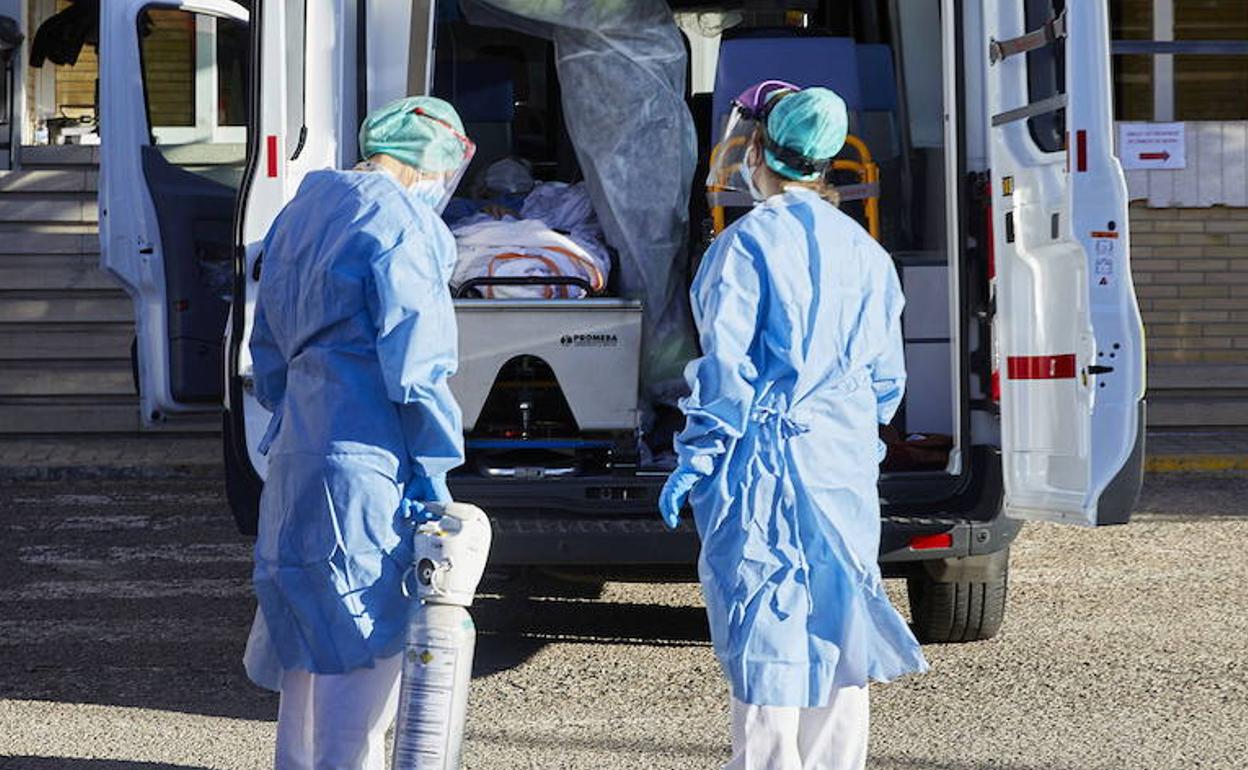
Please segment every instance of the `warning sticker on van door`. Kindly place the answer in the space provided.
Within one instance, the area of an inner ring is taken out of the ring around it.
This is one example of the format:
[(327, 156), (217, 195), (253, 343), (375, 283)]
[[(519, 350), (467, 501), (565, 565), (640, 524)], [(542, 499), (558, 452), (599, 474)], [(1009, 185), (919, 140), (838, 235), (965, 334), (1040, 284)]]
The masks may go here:
[(1092, 232), (1094, 247), (1094, 283), (1098, 286), (1109, 286), (1112, 282), (1115, 272), (1115, 246), (1118, 236), (1118, 232)]

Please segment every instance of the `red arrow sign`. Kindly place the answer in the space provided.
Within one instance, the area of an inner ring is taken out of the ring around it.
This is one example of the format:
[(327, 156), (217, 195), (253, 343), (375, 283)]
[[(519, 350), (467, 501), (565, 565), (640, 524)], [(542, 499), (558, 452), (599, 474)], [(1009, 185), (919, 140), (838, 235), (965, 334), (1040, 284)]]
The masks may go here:
[(1160, 152), (1155, 152), (1139, 153), (1139, 160), (1159, 160), (1164, 162), (1169, 160), (1170, 156), (1167, 150)]

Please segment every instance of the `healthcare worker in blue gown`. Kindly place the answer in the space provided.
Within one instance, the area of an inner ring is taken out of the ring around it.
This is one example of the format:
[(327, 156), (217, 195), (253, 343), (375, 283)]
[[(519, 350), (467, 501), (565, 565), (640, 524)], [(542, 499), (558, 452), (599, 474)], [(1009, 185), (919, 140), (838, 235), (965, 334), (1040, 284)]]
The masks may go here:
[(853, 220), (833, 206), (835, 191), (821, 182), (829, 161), (842, 148), (848, 128), (843, 100), (827, 89), (779, 90), (728, 126), (740, 135), (742, 183), (759, 204), (717, 237), (704, 257), (691, 291), (703, 354), (686, 368), (691, 394), (681, 405), (688, 421), (676, 441), (679, 460), (661, 495), (661, 513), (673, 528), (687, 499), (701, 537), (699, 568), (715, 650), (731, 688), (732, 770), (859, 770), (865, 766), (868, 732), (868, 680), (885, 681), (927, 668), (917, 642), (885, 594), (877, 562), (881, 522), (876, 480), (882, 455), (877, 426), (889, 422), (902, 399), (905, 377), (900, 321), (903, 298), (890, 256)]
[(402, 649), (409, 605), (400, 584), (412, 557), (413, 525), (423, 512), (422, 502), (450, 500), (444, 476), (463, 461), (461, 413), (446, 383), (457, 364), (456, 329), (448, 286), (456, 257), (454, 238), (438, 216), (474, 151), (452, 106), (436, 98), (417, 97), (391, 103), (368, 117), (359, 134), (364, 163), (350, 171), (327, 170), (310, 173), (274, 223), (264, 243), (262, 273), (251, 341), (256, 397), (274, 416), (260, 447), (270, 462), (261, 501), (253, 580), (259, 606), (244, 662), (257, 684), (281, 691), (275, 759), (278, 770), (381, 770), (384, 762), (384, 735), (396, 712)]

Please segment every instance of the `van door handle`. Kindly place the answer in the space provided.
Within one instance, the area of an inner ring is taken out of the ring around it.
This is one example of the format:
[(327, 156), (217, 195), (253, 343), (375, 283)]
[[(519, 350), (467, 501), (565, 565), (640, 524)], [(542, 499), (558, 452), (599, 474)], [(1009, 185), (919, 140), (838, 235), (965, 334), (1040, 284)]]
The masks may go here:
[(1091, 365), (1086, 370), (1093, 375), (1098, 375), (1113, 372), (1115, 368), (1111, 366)]

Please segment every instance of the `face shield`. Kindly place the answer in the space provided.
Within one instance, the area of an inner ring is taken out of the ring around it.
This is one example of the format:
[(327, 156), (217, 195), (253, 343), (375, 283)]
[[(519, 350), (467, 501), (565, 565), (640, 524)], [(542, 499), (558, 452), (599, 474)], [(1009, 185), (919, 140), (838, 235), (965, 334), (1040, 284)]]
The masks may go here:
[(459, 185), (475, 154), (475, 144), (465, 135), (449, 123), (416, 107), (414, 113), (439, 124), (451, 138), (458, 143), (458, 149), (462, 151), (462, 159), (458, 165), (443, 171), (429, 170), (445, 165), (445, 158), (448, 154), (445, 146), (439, 147), (437, 143), (431, 142), (428, 146), (437, 150), (440, 156), (435, 163), (432, 157), (427, 161), (418, 160), (410, 165), (416, 170), (416, 180), (409, 189), (428, 204), (440, 215), (449, 203)]
[(410, 192), (433, 208), (439, 215), (444, 211), (452, 198), (469, 163), (465, 162), (462, 167), (452, 172), (442, 172), (416, 171), (415, 180), (409, 188)]
[(799, 90), (796, 86), (782, 81), (764, 81), (748, 89), (734, 99), (718, 144), (712, 150), (706, 184), (709, 204), (713, 209), (727, 207), (749, 207), (755, 204), (748, 154), (757, 132), (765, 123), (769, 108), (782, 96)]
[(412, 97), (392, 102), (370, 114), (362, 124), (359, 138), (361, 154), (369, 165), (376, 166), (374, 159), (381, 155), (388, 158), (389, 167), (411, 193), (440, 213), (450, 200), (475, 153), (475, 145), (463, 132), (459, 118), (450, 104), (432, 97)]

